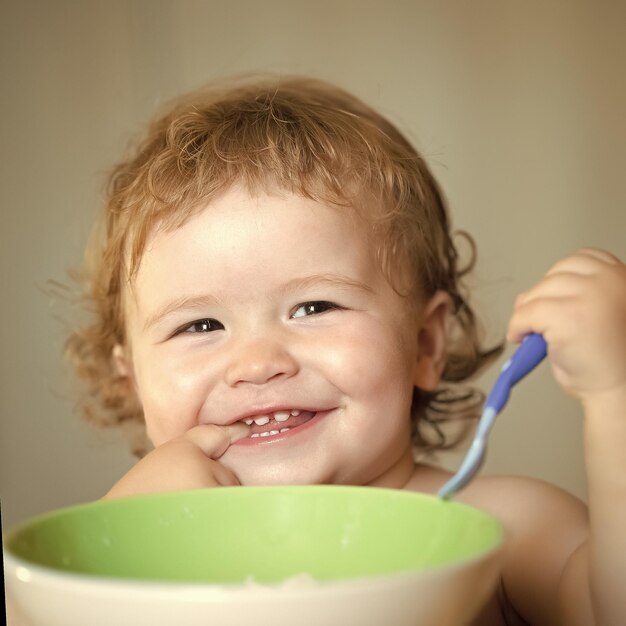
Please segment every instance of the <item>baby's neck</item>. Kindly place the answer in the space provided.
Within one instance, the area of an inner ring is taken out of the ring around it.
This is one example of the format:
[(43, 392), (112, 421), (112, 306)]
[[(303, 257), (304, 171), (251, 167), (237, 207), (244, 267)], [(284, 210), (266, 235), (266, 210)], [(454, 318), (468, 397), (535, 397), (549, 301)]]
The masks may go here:
[(404, 489), (412, 478), (415, 471), (415, 465), (412, 450), (410, 446), (405, 453), (390, 467), (365, 486), (367, 486), (396, 489)]

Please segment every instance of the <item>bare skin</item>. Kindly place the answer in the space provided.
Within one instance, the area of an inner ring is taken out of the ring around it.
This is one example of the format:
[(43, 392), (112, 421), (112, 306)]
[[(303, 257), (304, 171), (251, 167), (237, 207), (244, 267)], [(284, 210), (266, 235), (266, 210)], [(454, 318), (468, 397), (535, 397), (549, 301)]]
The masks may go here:
[[(450, 475), (441, 469), (413, 465), (409, 433), (409, 407), (412, 388), (436, 389), (445, 363), (447, 296), (438, 292), (417, 310), (410, 310), (376, 270), (363, 233), (337, 213), (293, 197), (252, 197), (234, 191), (173, 233), (154, 238), (144, 256), (128, 313), (129, 343), (113, 352), (121, 374), (128, 377), (144, 406), (148, 431), (156, 448), (113, 487), (107, 498), (164, 490), (243, 484), (325, 483), (371, 485), (436, 493)], [(589, 509), (574, 497), (541, 481), (515, 477), (480, 477), (457, 498), (500, 518), (507, 529), (501, 588), (476, 623), (485, 625), (523, 623), (539, 626), (619, 626), (626, 612), (622, 588), (626, 575), (626, 462), (626, 266), (605, 251), (584, 249), (556, 264), (534, 287), (517, 298), (508, 331), (509, 341), (518, 342), (529, 332), (543, 333), (549, 347), (548, 356), (557, 382), (583, 404)], [(280, 412), (286, 407), (327, 416), (301, 434), (282, 435), (260, 455), (242, 419), (250, 413)], [(198, 284), (218, 291), (197, 298)], [(315, 389), (315, 410), (304, 394)], [(246, 271), (253, 258), (256, 271)]]
[[(594, 624), (586, 602), (578, 604), (581, 599), (563, 598), (563, 604), (576, 618), (566, 621), (562, 618), (559, 598), (562, 594), (558, 587), (559, 574), (568, 558), (580, 546), (587, 536), (587, 513), (585, 505), (568, 494), (546, 483), (521, 477), (488, 476), (478, 478), (454, 498), (458, 501), (479, 508), (501, 520), (507, 532), (502, 569), (502, 585), (473, 624), (477, 626), (489, 626), (527, 624)], [(422, 466), (417, 468), (406, 488), (434, 494), (449, 477), (449, 473), (439, 468)]]

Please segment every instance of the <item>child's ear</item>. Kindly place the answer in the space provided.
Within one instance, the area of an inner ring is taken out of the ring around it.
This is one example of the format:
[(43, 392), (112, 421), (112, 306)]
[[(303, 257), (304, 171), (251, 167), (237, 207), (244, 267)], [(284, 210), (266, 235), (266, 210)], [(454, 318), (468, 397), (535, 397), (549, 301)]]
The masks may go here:
[(112, 350), (112, 356), (113, 362), (119, 376), (123, 378), (128, 378), (132, 380), (132, 367), (130, 359), (127, 353), (127, 349), (123, 346), (117, 343)]
[(439, 385), (446, 362), (447, 350), (447, 320), (452, 304), (449, 294), (442, 291), (437, 291), (423, 308), (420, 326), (418, 330), (418, 351), (413, 383), (417, 388), (427, 391), (434, 391)]

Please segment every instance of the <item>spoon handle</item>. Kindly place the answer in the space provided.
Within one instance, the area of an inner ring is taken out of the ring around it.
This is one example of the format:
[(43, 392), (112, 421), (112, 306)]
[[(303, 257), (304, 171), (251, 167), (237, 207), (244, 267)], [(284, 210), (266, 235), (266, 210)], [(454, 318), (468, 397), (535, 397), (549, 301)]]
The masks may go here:
[(485, 403), (485, 408), (493, 408), (498, 414), (503, 408), (509, 399), (511, 388), (537, 366), (547, 356), (547, 345), (541, 334), (532, 333), (526, 336), (511, 358), (502, 366), (501, 372)]
[(529, 334), (524, 339), (509, 361), (504, 364), (498, 378), (487, 399), (472, 442), (459, 469), (438, 492), (439, 496), (444, 500), (448, 500), (471, 481), (479, 471), (483, 463), (487, 447), (488, 436), (498, 414), (506, 404), (509, 398), (512, 387), (538, 365), (545, 357), (547, 353), (547, 344), (540, 334)]

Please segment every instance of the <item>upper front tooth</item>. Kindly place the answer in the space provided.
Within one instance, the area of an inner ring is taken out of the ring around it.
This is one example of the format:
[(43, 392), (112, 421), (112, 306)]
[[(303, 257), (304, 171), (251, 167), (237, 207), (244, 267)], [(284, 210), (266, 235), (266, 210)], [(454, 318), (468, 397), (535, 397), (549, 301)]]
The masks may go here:
[(294, 409), (291, 410), (291, 415), (294, 416), (299, 416), (300, 414), (300, 410)]
[(268, 424), (270, 420), (269, 416), (259, 416), (261, 417), (254, 418), (254, 420), (255, 424), (259, 425), (263, 425)]
[(244, 419), (244, 423), (247, 425), (251, 425), (253, 423), (253, 419), (251, 418), (246, 418), (248, 419)]
[(291, 415), (289, 411), (280, 411), (274, 413), (274, 419), (278, 422), (283, 422), (289, 419), (290, 415)]

